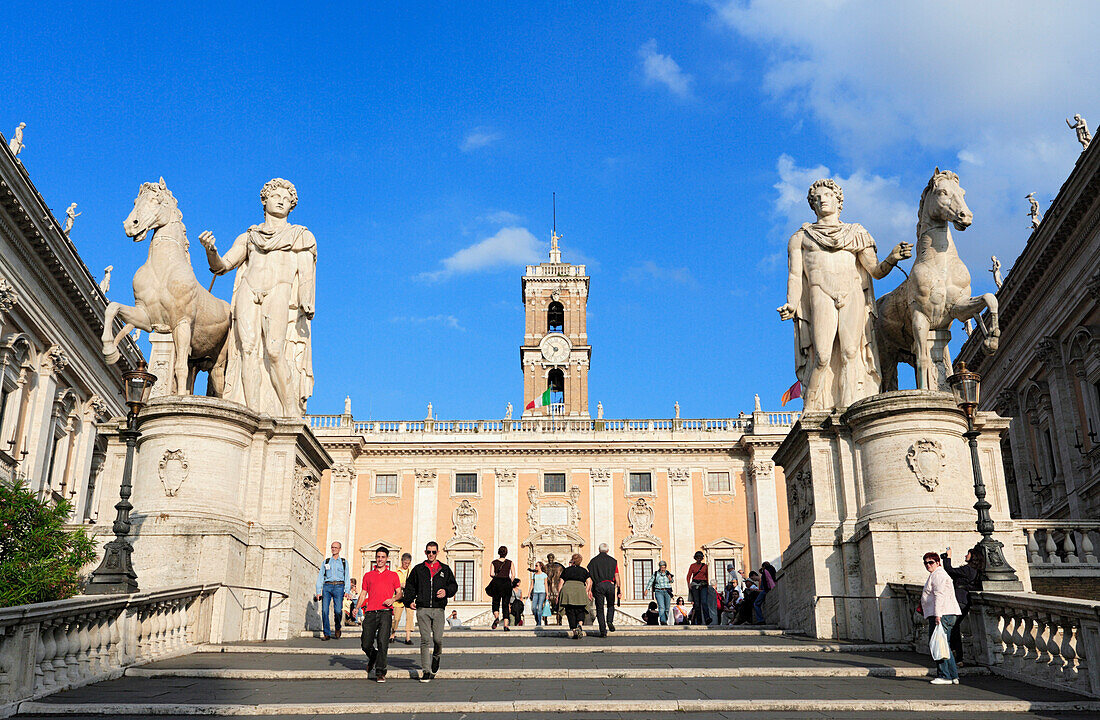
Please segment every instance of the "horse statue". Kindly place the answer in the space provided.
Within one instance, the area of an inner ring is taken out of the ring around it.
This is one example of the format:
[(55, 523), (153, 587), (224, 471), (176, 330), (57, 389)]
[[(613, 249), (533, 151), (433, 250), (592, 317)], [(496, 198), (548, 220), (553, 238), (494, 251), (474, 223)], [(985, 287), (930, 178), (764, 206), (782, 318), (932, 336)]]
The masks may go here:
[[(898, 390), (897, 364), (902, 361), (914, 366), (917, 389), (948, 391), (946, 377), (950, 372), (951, 364), (947, 344), (950, 339), (950, 326), (953, 320), (966, 321), (974, 317), (984, 337), (983, 346), (988, 355), (994, 353), (999, 343), (998, 306), (996, 296), (990, 292), (972, 298), (970, 273), (959, 257), (951, 235), (950, 224), (961, 232), (971, 225), (973, 217), (964, 199), (965, 191), (960, 187), (958, 175), (950, 171), (941, 171), (937, 167), (922, 194), (919, 209), (914, 263), (907, 279), (895, 289), (877, 300), (876, 336), (882, 372), (882, 391)], [(989, 328), (985, 324), (980, 313), (985, 308), (989, 309)]]
[[(192, 268), (185, 228), (176, 200), (161, 177), (158, 183), (142, 183), (131, 214), (123, 222), (125, 234), (140, 243), (152, 229), (147, 261), (136, 272), (133, 279), (134, 307), (111, 301), (106, 308), (102, 338), (104, 355), (107, 363), (112, 364), (119, 359), (118, 343), (133, 327), (149, 332), (171, 333), (174, 347), (172, 382), (168, 392), (175, 395), (192, 394), (197, 371), (203, 370), (209, 373), (208, 394), (221, 397), (224, 385), (231, 306), (201, 286)], [(116, 315), (126, 324), (116, 336), (112, 334)]]

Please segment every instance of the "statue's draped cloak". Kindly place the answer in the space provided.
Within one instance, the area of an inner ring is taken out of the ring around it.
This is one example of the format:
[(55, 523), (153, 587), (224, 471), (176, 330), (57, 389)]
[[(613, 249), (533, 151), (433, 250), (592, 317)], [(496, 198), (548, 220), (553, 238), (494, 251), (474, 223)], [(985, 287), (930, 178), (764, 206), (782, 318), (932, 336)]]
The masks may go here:
[[(879, 392), (881, 377), (880, 366), (875, 338), (875, 322), (876, 310), (872, 277), (858, 260), (855, 264), (859, 274), (863, 299), (861, 353), (862, 366), (859, 381), (862, 387), (855, 390), (854, 397), (858, 399)], [(859, 223), (830, 225), (805, 223), (799, 231), (823, 251), (830, 252), (846, 251), (857, 255), (865, 249), (876, 250), (875, 241)], [(794, 327), (796, 358), (796, 376), (802, 384), (802, 394), (805, 399), (814, 362), (810, 320), (811, 316), (810, 284), (803, 269), (802, 290), (795, 316)], [(821, 407), (816, 409), (830, 410), (840, 405), (841, 397), (840, 387), (843, 379), (838, 372), (840, 361), (838, 344), (834, 344), (833, 354), (826, 371), (830, 376), (822, 387)]]
[[(245, 264), (254, 252), (309, 252), (312, 256), (312, 262), (306, 278), (301, 277), (302, 272), (295, 260), (291, 289), (288, 326), (284, 355), (290, 366), (293, 392), (303, 414), (305, 410), (305, 400), (311, 396), (314, 382), (311, 351), (311, 321), (301, 310), (301, 304), (315, 305), (315, 280), (314, 276), (317, 252), (315, 239), (305, 226), (289, 224), (274, 232), (266, 231), (261, 224), (252, 226), (246, 231), (248, 247)], [(240, 347), (234, 336), (229, 344), (224, 398), (245, 404)], [(253, 410), (279, 416), (284, 414), (271, 381), (269, 369), (260, 385), (261, 400)], [(237, 297), (242, 274), (239, 270), (234, 277), (233, 299)]]

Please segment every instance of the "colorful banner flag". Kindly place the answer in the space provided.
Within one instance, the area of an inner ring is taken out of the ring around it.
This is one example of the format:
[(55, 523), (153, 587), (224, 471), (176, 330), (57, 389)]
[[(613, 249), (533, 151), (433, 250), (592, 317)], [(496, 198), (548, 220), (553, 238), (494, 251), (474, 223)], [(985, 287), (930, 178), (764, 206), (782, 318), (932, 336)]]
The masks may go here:
[(796, 381), (783, 395), (781, 401), (781, 406), (785, 406), (790, 401), (794, 399), (801, 398), (802, 387), (800, 381)]
[(525, 410), (529, 410), (550, 405), (551, 403), (551, 388), (548, 386), (544, 393), (538, 398), (530, 402), (525, 406)]

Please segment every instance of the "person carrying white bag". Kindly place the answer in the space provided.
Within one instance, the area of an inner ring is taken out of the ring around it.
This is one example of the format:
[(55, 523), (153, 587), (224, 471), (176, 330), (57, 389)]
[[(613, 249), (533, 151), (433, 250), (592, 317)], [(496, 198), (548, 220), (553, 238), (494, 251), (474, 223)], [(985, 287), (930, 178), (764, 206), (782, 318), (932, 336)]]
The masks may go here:
[(956, 596), (952, 579), (942, 567), (940, 555), (931, 551), (923, 556), (923, 562), (930, 575), (923, 588), (920, 606), (923, 614), (929, 623), (930, 649), (933, 658), (938, 664), (938, 676), (931, 680), (931, 684), (958, 684), (958, 671), (956, 661), (950, 649), (949, 638), (951, 631), (961, 612)]

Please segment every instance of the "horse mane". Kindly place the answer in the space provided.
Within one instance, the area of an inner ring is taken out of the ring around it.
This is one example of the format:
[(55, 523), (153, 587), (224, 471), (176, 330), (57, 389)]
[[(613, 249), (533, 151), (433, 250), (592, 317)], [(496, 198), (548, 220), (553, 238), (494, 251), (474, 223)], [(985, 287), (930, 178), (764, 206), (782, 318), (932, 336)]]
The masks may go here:
[(158, 183), (150, 182), (144, 182), (139, 189), (139, 194), (146, 191), (153, 193), (159, 203), (168, 202), (173, 212), (173, 219), (178, 222), (182, 222), (182, 213), (178, 207), (178, 203), (174, 196), (168, 188)]
[(960, 181), (958, 175), (952, 171), (948, 170), (941, 171), (937, 166), (934, 171), (931, 177), (921, 195), (918, 211), (918, 219), (916, 231), (918, 242), (926, 226), (924, 211), (925, 200), (928, 192), (934, 188), (936, 181), (942, 178), (948, 179), (958, 185)]

